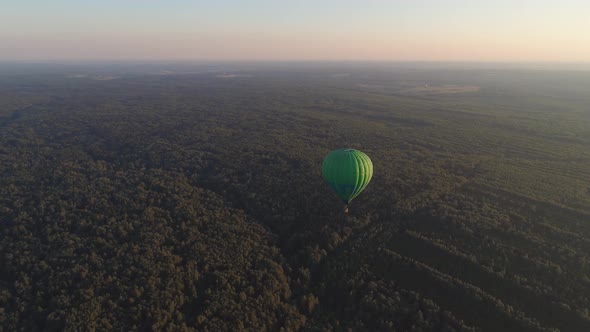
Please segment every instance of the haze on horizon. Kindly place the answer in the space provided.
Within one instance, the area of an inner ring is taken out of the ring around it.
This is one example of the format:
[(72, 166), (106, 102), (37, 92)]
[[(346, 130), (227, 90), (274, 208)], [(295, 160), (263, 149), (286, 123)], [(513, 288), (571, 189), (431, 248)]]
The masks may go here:
[(338, 61), (362, 60), (381, 61), (487, 61), (590, 62), (590, 3), (582, 0), (506, 0), (489, 1), (448, 0), (395, 1), (377, 0), (276, 1), (268, 0), (238, 1), (219, 0), (215, 1), (118, 1), (82, 2), (70, 0), (59, 0), (48, 2), (26, 0), (3, 5), (0, 15), (0, 61), (104, 60), (327, 60)]

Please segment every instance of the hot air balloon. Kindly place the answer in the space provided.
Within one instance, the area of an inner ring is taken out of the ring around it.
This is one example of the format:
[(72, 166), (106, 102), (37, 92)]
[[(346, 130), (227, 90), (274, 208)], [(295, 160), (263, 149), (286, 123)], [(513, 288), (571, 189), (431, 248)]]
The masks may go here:
[(347, 215), (349, 202), (361, 193), (369, 183), (373, 174), (373, 165), (369, 157), (364, 153), (358, 150), (352, 149), (339, 149), (332, 152), (325, 157), (322, 166), (322, 174), (324, 179), (336, 194), (345, 204), (344, 211)]

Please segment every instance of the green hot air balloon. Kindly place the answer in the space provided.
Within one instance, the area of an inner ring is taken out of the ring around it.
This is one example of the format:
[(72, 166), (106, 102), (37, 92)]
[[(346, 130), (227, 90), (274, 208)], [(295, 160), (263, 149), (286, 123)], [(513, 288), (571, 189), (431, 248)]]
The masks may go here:
[(353, 149), (339, 149), (332, 152), (325, 157), (322, 167), (322, 174), (324, 179), (336, 194), (345, 204), (345, 214), (348, 210), (347, 207), (348, 203), (362, 192), (370, 182), (373, 174), (373, 165), (369, 157), (363, 152)]

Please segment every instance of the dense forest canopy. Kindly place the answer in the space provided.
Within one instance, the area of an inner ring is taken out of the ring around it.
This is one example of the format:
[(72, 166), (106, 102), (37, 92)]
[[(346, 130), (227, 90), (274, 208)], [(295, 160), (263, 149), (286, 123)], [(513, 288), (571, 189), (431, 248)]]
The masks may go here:
[[(251, 330), (526, 331), (590, 331), (590, 72), (425, 64), (104, 64), (69, 66), (3, 64), (0, 68), (0, 331), (156, 330), (183, 331)], [(375, 172), (371, 184), (352, 202), (347, 220), (342, 214), (342, 204), (321, 178), (321, 163), (327, 152), (344, 147), (362, 150), (372, 158)]]

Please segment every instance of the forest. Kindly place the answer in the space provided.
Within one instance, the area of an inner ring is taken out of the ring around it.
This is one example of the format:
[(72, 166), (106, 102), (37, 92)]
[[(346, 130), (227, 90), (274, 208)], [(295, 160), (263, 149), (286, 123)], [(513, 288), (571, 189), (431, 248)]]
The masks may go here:
[[(367, 63), (219, 64), (124, 64), (48, 65), (0, 64), (0, 331), (564, 331), (590, 331), (590, 71), (489, 66)], [(374, 176), (367, 189), (350, 204), (350, 216), (343, 216), (342, 203), (321, 178), (321, 161), (332, 149), (352, 148), (364, 151), (374, 162)]]

